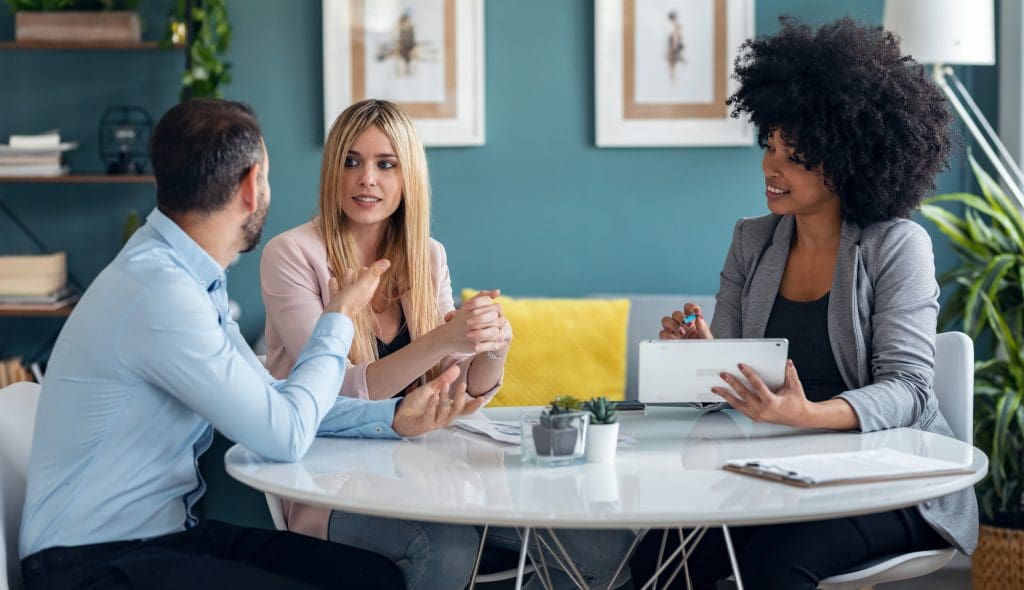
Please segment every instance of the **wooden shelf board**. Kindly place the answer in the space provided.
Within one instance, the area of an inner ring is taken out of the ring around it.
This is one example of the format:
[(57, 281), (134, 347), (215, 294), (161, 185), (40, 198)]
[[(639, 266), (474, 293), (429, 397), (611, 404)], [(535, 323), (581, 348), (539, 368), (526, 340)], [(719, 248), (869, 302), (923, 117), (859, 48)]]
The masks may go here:
[[(123, 42), (100, 41), (92, 42), (62, 42), (40, 41), (1, 41), (0, 50), (70, 50), (74, 51), (87, 50), (161, 50), (159, 41)], [(175, 45), (169, 50), (177, 50), (184, 47), (180, 45)]]
[(56, 176), (0, 176), (0, 183), (35, 183), (58, 184), (155, 184), (155, 178), (151, 175), (117, 175), (95, 174), (68, 174)]
[(27, 310), (15, 309), (8, 307), (0, 307), (0, 317), (65, 317), (69, 315), (74, 308), (73, 304), (59, 308), (46, 310), (38, 309), (33, 309)]

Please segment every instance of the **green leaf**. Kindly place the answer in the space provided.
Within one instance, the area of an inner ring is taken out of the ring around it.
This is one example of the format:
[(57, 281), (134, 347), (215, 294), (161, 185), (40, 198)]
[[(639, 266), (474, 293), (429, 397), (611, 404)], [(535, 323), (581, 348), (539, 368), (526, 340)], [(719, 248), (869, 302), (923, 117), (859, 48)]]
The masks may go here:
[(1010, 438), (1009, 428), (1021, 406), (1021, 397), (1024, 396), (1024, 392), (1019, 391), (1015, 393), (1010, 392), (999, 400), (995, 429), (993, 436), (993, 448), (991, 463), (998, 466), (1000, 474), (1005, 474), (1008, 470), (1004, 463), (1008, 460), (1012, 462), (1019, 457), (1007, 443)]
[(952, 213), (940, 207), (932, 205), (922, 205), (920, 211), (928, 219), (937, 226), (939, 230), (956, 244), (965, 250), (984, 257), (984, 249), (972, 241), (967, 234), (967, 226), (965, 222), (957, 217)]
[[(994, 333), (999, 343), (1003, 347), (1007, 354), (1012, 359), (1017, 359), (1021, 353), (1021, 344), (1018, 339), (1020, 336), (1015, 337), (1005, 320), (986, 293), (981, 294), (984, 303), (984, 307), (988, 317), (988, 322)], [(1011, 373), (1015, 368), (1021, 369), (1008, 363)]]
[(1020, 236), (1024, 236), (1024, 217), (1021, 213), (1019, 204), (1007, 197), (1002, 189), (987, 172), (985, 172), (971, 154), (969, 154), (969, 161), (981, 188), (983, 194), (992, 206), (1000, 210), (1005, 214), (1007, 219), (1014, 227), (1018, 237), (1017, 242), (1021, 242)]

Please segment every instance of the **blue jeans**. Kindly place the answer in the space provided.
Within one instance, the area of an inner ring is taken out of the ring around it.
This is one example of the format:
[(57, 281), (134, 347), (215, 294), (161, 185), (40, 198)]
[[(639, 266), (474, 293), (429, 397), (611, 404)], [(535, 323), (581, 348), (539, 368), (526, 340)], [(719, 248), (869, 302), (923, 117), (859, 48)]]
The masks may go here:
[[(463, 588), (469, 583), (479, 544), (481, 527), (391, 519), (332, 511), (328, 529), (328, 540), (380, 553), (394, 561), (402, 572), (409, 590), (449, 590)], [(591, 585), (606, 585), (636, 535), (629, 531), (559, 530), (556, 534), (578, 569)], [(490, 528), (487, 541), (488, 545), (517, 550), (521, 547), (520, 537), (514, 529)], [(556, 562), (546, 551), (544, 559), (551, 569), (552, 582), (557, 590), (576, 588), (569, 577), (553, 567)], [(543, 588), (541, 581), (535, 575), (524, 587), (530, 590)], [(536, 556), (537, 546), (531, 538), (531, 553)], [(623, 580), (628, 571), (626, 567), (619, 579)]]

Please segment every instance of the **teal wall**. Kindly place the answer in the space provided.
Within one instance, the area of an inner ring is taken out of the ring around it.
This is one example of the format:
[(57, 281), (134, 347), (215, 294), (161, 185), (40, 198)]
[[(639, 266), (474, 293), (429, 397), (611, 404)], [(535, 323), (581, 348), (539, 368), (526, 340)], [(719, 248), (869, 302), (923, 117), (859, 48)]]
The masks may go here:
[[(701, 149), (598, 149), (594, 147), (593, 1), (587, 0), (488, 0), (486, 4), (486, 146), (471, 148), (441, 148), (428, 150), (434, 195), (433, 234), (447, 246), (455, 287), (502, 288), (510, 294), (570, 296), (598, 292), (713, 293), (734, 219), (765, 212), (758, 150), (754, 147)], [(270, 152), (273, 199), (265, 236), (271, 236), (308, 219), (314, 210), (322, 145), (321, 3), (313, 0), (235, 0), (230, 5), (235, 37), (228, 58), (234, 65), (234, 82), (224, 90), (227, 97), (251, 102), (261, 116)], [(57, 127), (83, 146), (68, 159), (77, 170), (99, 170), (96, 133), (103, 110), (111, 104), (139, 104), (156, 118), (176, 100), (182, 52), (38, 52), (0, 52), (0, 136)], [(88, 283), (117, 252), (121, 220), (132, 207), (146, 213), (153, 205), (149, 186), (0, 185), (0, 199), (23, 217), (52, 248), (69, 250), (72, 272)], [(758, 34), (777, 30), (777, 16), (790, 13), (816, 24), (846, 15), (879, 22), (883, 1), (758, 0), (756, 23)], [(258, 254), (245, 256), (230, 272), (230, 293), (243, 306), (242, 328), (249, 339), (262, 331), (263, 311), (258, 288)], [(33, 354), (62, 324), (54, 319), (0, 319), (0, 354)], [(994, 112), (995, 68), (976, 68), (966, 76), (987, 110)], [(147, 37), (157, 37), (169, 0), (148, 0), (144, 14)], [(30, 244), (4, 219), (0, 219), (0, 252), (28, 250)], [(939, 182), (939, 191), (958, 190), (965, 182), (959, 156)], [(0, 17), (0, 38), (13, 37), (13, 19), (5, 10)], [(951, 264), (951, 252), (941, 243), (936, 246), (940, 267)]]
[[(434, 235), (447, 245), (455, 287), (502, 288), (509, 294), (578, 295), (597, 292), (713, 293), (735, 218), (765, 213), (759, 151), (755, 148), (681, 149), (595, 149), (594, 144), (593, 2), (589, 0), (488, 0), (486, 4), (486, 146), (428, 150), (434, 193)], [(228, 59), (234, 63), (234, 79), (225, 96), (250, 102), (261, 115), (270, 154), (273, 198), (265, 235), (269, 237), (310, 218), (315, 205), (322, 141), (321, 3), (314, 0), (233, 0), (230, 4), (235, 39)], [(69, 160), (77, 170), (98, 170), (96, 127), (105, 108), (112, 104), (139, 104), (156, 118), (176, 101), (181, 52), (0, 52), (0, 137), (56, 127), (83, 145)], [(0, 199), (28, 221), (52, 248), (69, 250), (72, 272), (88, 283), (118, 250), (121, 219), (131, 207), (146, 212), (153, 206), (150, 186), (28, 186), (0, 184)], [(757, 33), (776, 31), (778, 15), (791, 14), (816, 24), (849, 14), (875, 22), (881, 18), (882, 0), (757, 0)], [(205, 513), (242, 522), (267, 523), (260, 496), (226, 479), (220, 466), (224, 440), (203, 459), (211, 489), (205, 501)], [(263, 323), (255, 254), (246, 256), (230, 271), (230, 292), (243, 306), (242, 328), (250, 339), (260, 334)], [(59, 319), (0, 319), (0, 355), (33, 353), (60, 329)], [(977, 68), (964, 76), (987, 111), (995, 113), (995, 68)], [(5, 220), (0, 218), (0, 252), (27, 250), (30, 244)], [(169, 0), (148, 0), (145, 10), (147, 37), (156, 37)], [(939, 181), (939, 191), (959, 190), (967, 183), (959, 155)], [(0, 38), (13, 38), (12, 17), (0, 10)], [(951, 264), (952, 256), (944, 241), (936, 241), (940, 268)]]

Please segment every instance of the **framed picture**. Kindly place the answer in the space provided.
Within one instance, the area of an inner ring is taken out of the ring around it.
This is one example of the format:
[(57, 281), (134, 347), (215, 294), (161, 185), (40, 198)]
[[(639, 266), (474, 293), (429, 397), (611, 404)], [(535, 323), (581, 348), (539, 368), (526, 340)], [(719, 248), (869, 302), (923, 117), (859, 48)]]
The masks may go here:
[(413, 118), (425, 146), (483, 145), (484, 141), (484, 88), (483, 0), (323, 0), (323, 34), (325, 133), (341, 111), (352, 103), (368, 98), (386, 99), (400, 104)]
[(596, 143), (600, 147), (643, 146), (729, 146), (752, 144), (754, 135), (751, 124), (730, 118), (724, 101), (736, 88), (730, 74), (740, 45), (754, 34), (754, 0), (597, 0), (595, 18), (595, 61)]

